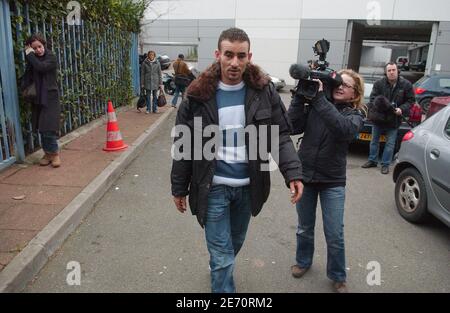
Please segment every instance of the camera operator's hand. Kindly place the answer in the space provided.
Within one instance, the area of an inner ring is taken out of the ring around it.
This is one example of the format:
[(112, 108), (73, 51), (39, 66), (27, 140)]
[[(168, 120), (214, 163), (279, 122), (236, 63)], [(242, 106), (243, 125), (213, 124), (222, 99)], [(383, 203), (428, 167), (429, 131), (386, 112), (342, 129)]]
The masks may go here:
[(400, 108), (396, 108), (394, 112), (397, 116), (401, 116), (402, 114), (402, 110)]
[(318, 92), (322, 92), (323, 90), (323, 84), (321, 80), (317, 79), (313, 79), (313, 81), (317, 82), (319, 85), (319, 87)]

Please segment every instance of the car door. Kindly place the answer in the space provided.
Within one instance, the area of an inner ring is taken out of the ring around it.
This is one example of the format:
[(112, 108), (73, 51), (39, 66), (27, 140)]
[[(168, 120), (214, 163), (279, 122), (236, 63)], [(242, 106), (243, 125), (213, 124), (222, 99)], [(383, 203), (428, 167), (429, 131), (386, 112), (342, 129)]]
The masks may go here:
[(430, 139), (426, 147), (426, 161), (429, 183), (431, 187), (433, 195), (441, 207), (450, 212), (450, 107), (441, 112), (440, 116), (440, 121), (436, 126), (430, 135)]

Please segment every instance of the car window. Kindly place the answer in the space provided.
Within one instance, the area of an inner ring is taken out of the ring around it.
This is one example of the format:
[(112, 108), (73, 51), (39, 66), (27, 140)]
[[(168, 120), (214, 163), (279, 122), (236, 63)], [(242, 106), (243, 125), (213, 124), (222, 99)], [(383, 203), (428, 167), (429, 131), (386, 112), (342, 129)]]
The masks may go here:
[(439, 81), (439, 86), (442, 88), (450, 88), (450, 78), (441, 78)]
[(444, 130), (448, 137), (450, 137), (450, 118), (449, 118), (446, 124), (445, 130)]
[(425, 81), (429, 79), (429, 77), (428, 76), (424, 76), (421, 78), (414, 84), (416, 87), (422, 85)]

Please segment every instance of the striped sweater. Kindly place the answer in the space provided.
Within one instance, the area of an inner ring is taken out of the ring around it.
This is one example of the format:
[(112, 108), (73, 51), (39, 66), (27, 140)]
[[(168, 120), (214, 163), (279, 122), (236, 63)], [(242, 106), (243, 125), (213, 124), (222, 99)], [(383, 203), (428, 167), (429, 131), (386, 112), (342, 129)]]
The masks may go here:
[(219, 123), (219, 128), (222, 132), (222, 145), (218, 150), (216, 165), (216, 171), (213, 180), (213, 184), (221, 184), (233, 187), (239, 187), (249, 185), (250, 182), (248, 168), (248, 160), (245, 143), (245, 135), (244, 131), (245, 125), (245, 98), (246, 90), (244, 82), (236, 85), (227, 85), (220, 81), (216, 95), (218, 109)]

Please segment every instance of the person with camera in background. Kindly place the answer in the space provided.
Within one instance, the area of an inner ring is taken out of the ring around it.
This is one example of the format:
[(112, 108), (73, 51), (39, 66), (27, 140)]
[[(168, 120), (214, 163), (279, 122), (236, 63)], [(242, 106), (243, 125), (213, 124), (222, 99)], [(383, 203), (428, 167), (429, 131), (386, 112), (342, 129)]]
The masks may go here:
[(193, 75), (189, 69), (187, 64), (184, 61), (184, 54), (179, 54), (177, 60), (173, 63), (174, 75), (174, 80), (176, 87), (173, 99), (172, 100), (172, 107), (176, 107), (178, 97), (181, 92), (182, 99), (184, 99), (185, 90), (193, 77)]
[(370, 97), (368, 119), (372, 121), (372, 135), (368, 160), (361, 168), (366, 168), (377, 167), (378, 163), (379, 147), (379, 140), (382, 133), (387, 137), (381, 161), (381, 174), (389, 174), (389, 166), (392, 160), (397, 138), (398, 129), (401, 124), (402, 116), (407, 118), (411, 106), (415, 101), (414, 91), (411, 83), (407, 80), (399, 76), (399, 70), (396, 62), (388, 62), (385, 67), (385, 77), (375, 82)]
[[(320, 79), (313, 79), (318, 85), (317, 92), (312, 99), (307, 99), (298, 92), (294, 92), (291, 104), (288, 113), (292, 125), (293, 135), (303, 133), (303, 138), (298, 153), (302, 166), (302, 181), (304, 185), (303, 196), (296, 205), (298, 216), (296, 264), (291, 267), (291, 273), (296, 278), (301, 278), (312, 266), (314, 250), (314, 232), (317, 201), (320, 197), (324, 229), (327, 245), (327, 275), (333, 282), (333, 287), (336, 292), (342, 293), (347, 292), (344, 240), (344, 211), (346, 176), (346, 161), (349, 143), (353, 140), (363, 126), (364, 110), (363, 100), (364, 90), (364, 83), (362, 77), (352, 70), (344, 69), (339, 72), (343, 82), (331, 90), (324, 90), (324, 85)], [(326, 95), (330, 94), (331, 102), (327, 99)], [(308, 83), (300, 80), (299, 85)]]

